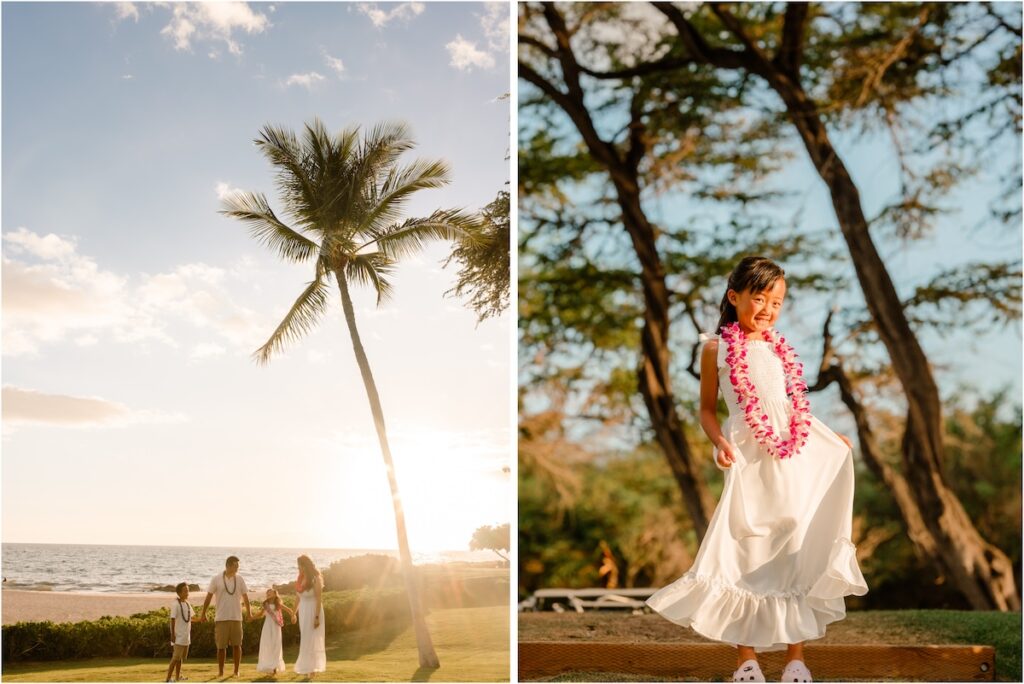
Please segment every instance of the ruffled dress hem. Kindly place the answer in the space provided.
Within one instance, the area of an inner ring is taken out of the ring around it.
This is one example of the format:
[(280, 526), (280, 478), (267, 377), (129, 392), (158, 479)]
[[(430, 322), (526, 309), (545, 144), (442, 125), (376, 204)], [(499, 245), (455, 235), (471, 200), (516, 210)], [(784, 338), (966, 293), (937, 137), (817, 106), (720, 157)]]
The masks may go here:
[(856, 547), (849, 538), (837, 538), (833, 543), (826, 568), (811, 586), (795, 587), (789, 590), (759, 593), (729, 583), (719, 578), (688, 572), (671, 584), (658, 591), (647, 600), (647, 605), (670, 621), (688, 628), (709, 639), (721, 642), (752, 647), (758, 652), (782, 650), (788, 645), (823, 637), (828, 624), (844, 618), (846, 613), (844, 597), (848, 595), (863, 596), (868, 589), (856, 559)]

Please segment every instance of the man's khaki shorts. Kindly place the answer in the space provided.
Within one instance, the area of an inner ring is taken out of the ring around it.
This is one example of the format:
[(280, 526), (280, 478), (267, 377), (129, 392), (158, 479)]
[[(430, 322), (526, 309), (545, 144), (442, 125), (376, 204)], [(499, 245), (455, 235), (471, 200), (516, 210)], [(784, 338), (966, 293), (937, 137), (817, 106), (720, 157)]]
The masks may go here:
[(186, 660), (188, 654), (189, 646), (188, 644), (182, 645), (176, 644), (173, 646), (172, 661), (182, 660), (181, 661)]
[(242, 646), (242, 621), (238, 620), (215, 621), (215, 642), (218, 650), (224, 649), (228, 646)]

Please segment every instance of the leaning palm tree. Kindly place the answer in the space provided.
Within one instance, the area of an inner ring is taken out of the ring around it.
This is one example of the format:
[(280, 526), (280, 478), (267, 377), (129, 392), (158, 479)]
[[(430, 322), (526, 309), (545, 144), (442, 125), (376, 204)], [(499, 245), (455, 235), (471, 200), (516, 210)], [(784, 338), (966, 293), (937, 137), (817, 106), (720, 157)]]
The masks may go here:
[(416, 191), (444, 186), (450, 179), (446, 162), (417, 160), (405, 166), (399, 163), (400, 156), (414, 145), (404, 124), (379, 124), (360, 138), (359, 127), (350, 127), (332, 136), (318, 119), (306, 125), (301, 140), (291, 131), (268, 125), (262, 129), (255, 143), (277, 171), (275, 182), (290, 226), (275, 214), (263, 193), (238, 192), (226, 197), (222, 213), (248, 223), (252, 236), (288, 261), (314, 263), (314, 276), (264, 345), (253, 354), (258, 364), (265, 364), (288, 343), (299, 339), (315, 326), (327, 308), (331, 276), (336, 281), (351, 341), (370, 405), (391, 489), (401, 563), (422, 667), (440, 666), (426, 625), (414, 575), (405, 522), (379, 396), (358, 331), (350, 291), (353, 285), (369, 286), (376, 292), (378, 306), (392, 293), (389, 276), (398, 260), (421, 249), (429, 239), (471, 239), (478, 219), (458, 209), (437, 210), (427, 217), (400, 220), (405, 203)]

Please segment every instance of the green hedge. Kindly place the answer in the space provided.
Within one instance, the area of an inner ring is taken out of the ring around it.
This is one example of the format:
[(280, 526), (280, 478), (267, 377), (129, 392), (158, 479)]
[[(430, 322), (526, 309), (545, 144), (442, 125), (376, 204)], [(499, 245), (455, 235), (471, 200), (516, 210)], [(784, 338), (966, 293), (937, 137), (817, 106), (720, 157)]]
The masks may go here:
[[(73, 623), (24, 622), (2, 626), (2, 659), (9, 662), (27, 660), (38, 661), (101, 657), (170, 657), (169, 610), (165, 608), (153, 612), (136, 614), (130, 617), (103, 617), (98, 620)], [(325, 592), (324, 599), (325, 629), (330, 636), (395, 620), (409, 623), (409, 607), (404, 591), (396, 589)], [(190, 657), (211, 657), (216, 655), (213, 620), (215, 612), (210, 610), (207, 623), (193, 623)], [(243, 652), (248, 654), (258, 653), (262, 621), (243, 622)], [(286, 620), (282, 633), (284, 645), (298, 644), (299, 628)], [(261, 604), (253, 602), (254, 609)], [(294, 601), (286, 601), (292, 607)]]

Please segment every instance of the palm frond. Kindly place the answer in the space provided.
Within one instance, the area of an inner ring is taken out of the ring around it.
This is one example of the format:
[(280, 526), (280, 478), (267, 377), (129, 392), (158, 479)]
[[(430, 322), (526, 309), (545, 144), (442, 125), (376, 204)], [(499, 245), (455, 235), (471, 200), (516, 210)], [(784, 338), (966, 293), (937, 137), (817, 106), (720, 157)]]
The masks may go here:
[(362, 146), (359, 155), (362, 161), (362, 169), (364, 176), (377, 178), (381, 176), (395, 163), (401, 155), (415, 147), (415, 143), (411, 136), (409, 126), (403, 122), (394, 121), (377, 123), (364, 137)]
[(275, 181), (282, 194), (287, 209), (295, 218), (305, 224), (313, 223), (306, 215), (306, 210), (317, 206), (315, 178), (310, 177), (310, 153), (298, 140), (293, 132), (280, 126), (266, 125), (260, 132), (260, 137), (253, 142), (277, 170)]
[(258, 364), (263, 365), (267, 364), (272, 356), (283, 351), (286, 343), (297, 340), (314, 328), (325, 311), (328, 303), (329, 284), (324, 278), (326, 271), (322, 261), (318, 259), (316, 278), (308, 284), (265, 344), (252, 354)]
[(436, 211), (427, 218), (412, 218), (383, 229), (371, 229), (366, 232), (373, 236), (371, 240), (360, 246), (357, 252), (373, 245), (390, 258), (394, 260), (413, 254), (423, 249), (427, 242), (433, 240), (459, 240), (467, 244), (472, 244), (481, 225), (480, 217), (461, 209), (447, 209)]
[(418, 160), (404, 167), (393, 166), (379, 189), (374, 187), (372, 207), (363, 224), (363, 231), (382, 222), (392, 222), (400, 216), (405, 201), (414, 193), (420, 190), (441, 188), (450, 182), (450, 166), (442, 160)]
[(218, 213), (242, 220), (249, 225), (249, 232), (258, 241), (278, 253), (282, 258), (296, 262), (302, 262), (319, 253), (320, 248), (318, 244), (284, 224), (274, 213), (264, 195), (250, 192), (238, 192), (227, 196), (222, 202), (225, 208)]
[(389, 300), (393, 291), (392, 285), (388, 277), (393, 271), (395, 262), (387, 257), (383, 252), (370, 252), (370, 253), (356, 255), (346, 265), (345, 271), (346, 277), (350, 282), (373, 287), (377, 294), (377, 305)]

